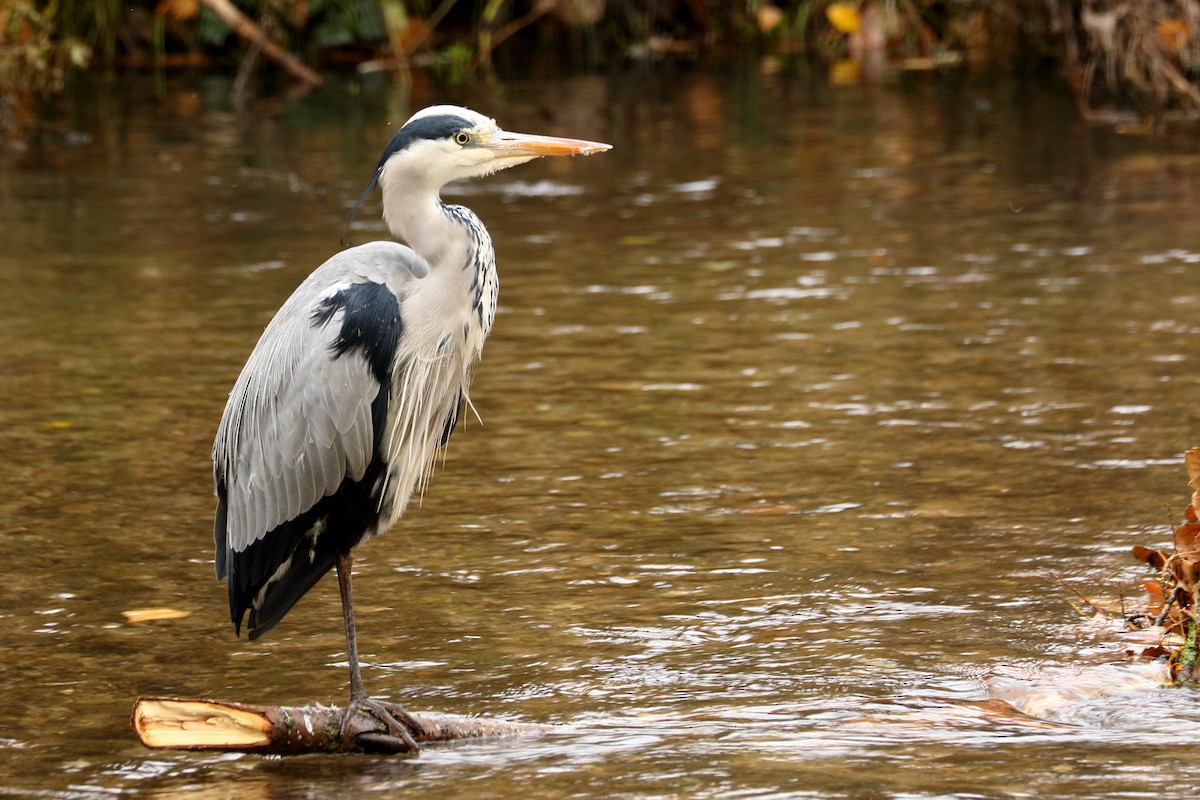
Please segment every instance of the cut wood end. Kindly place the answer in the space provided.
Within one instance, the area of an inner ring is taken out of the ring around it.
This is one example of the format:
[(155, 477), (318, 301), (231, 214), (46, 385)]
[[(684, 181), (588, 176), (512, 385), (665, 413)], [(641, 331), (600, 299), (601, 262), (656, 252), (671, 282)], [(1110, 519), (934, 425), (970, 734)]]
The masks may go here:
[(250, 748), (269, 745), (270, 741), (271, 722), (262, 715), (222, 703), (164, 698), (139, 698), (134, 707), (132, 719), (133, 729), (145, 746), (151, 748)]

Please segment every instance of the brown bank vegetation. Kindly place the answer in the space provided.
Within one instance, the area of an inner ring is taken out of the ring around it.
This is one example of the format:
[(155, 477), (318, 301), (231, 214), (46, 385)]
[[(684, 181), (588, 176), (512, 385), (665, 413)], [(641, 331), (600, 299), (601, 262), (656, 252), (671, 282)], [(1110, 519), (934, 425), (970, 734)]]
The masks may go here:
[(4, 131), (40, 97), (59, 91), (73, 71), (182, 68), (267, 73), (308, 86), (320, 81), (321, 72), (351, 65), (363, 70), (433, 69), (445, 80), (466, 80), (533, 56), (561, 59), (569, 66), (604, 68), (630, 60), (706, 60), (751, 55), (779, 62), (794, 59), (826, 66), (833, 80), (881, 80), (904, 71), (969, 69), (987, 73), (1054, 69), (1088, 118), (1160, 122), (1171, 117), (1200, 116), (1200, 3), (1195, 0), (1034, 0), (946, 2), (939, 0), (622, 0), (227, 0), (0, 0), (0, 131)]

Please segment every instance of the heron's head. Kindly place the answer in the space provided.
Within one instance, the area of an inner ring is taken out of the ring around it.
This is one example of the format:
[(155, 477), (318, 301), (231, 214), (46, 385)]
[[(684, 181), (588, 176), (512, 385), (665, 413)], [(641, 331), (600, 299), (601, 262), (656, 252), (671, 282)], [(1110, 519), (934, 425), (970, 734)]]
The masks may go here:
[(408, 174), (409, 179), (422, 179), (438, 187), (457, 179), (479, 177), (544, 156), (589, 154), (609, 149), (610, 145), (574, 139), (513, 133), (501, 130), (493, 120), (468, 108), (440, 105), (427, 108), (414, 114), (395, 135), (381, 157), (377, 171), (380, 177), (394, 169)]
[(503, 130), (492, 119), (467, 108), (449, 105), (427, 107), (413, 115), (392, 138), (381, 157), (377, 168), (352, 211), (351, 221), (366, 194), (377, 184), (387, 193), (393, 191), (418, 193), (431, 190), (435, 192), (454, 180), (484, 176), (543, 156), (584, 155), (611, 149), (609, 144), (568, 138), (515, 133)]

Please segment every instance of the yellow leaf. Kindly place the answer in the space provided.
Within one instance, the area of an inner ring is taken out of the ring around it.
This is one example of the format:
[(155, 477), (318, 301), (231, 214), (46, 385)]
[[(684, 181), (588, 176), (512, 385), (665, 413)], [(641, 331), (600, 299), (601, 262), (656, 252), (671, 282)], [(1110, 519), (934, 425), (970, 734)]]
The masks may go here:
[(53, 420), (43, 423), (42, 428), (49, 430), (60, 430), (72, 427), (74, 423), (68, 420)]
[(168, 608), (144, 608), (123, 611), (122, 613), (128, 622), (136, 623), (157, 620), (185, 618), (190, 615), (191, 611), (186, 611)]
[(826, 7), (826, 16), (829, 22), (840, 32), (847, 35), (857, 32), (861, 26), (861, 15), (856, 4), (843, 2), (835, 2)]

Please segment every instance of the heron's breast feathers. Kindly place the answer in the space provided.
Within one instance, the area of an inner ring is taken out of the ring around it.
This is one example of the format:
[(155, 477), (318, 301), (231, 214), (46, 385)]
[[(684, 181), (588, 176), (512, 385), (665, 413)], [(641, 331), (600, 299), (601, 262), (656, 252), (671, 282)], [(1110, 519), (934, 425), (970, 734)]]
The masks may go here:
[(423, 494), (437, 460), (437, 454), (457, 416), (459, 404), (466, 398), (470, 379), (470, 365), (457, 352), (449, 351), (437, 357), (415, 357), (402, 360), (392, 378), (391, 400), (382, 448), (386, 468), (379, 494), (382, 521), (378, 529), (382, 533), (403, 514), (413, 494)]

